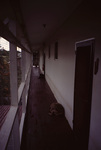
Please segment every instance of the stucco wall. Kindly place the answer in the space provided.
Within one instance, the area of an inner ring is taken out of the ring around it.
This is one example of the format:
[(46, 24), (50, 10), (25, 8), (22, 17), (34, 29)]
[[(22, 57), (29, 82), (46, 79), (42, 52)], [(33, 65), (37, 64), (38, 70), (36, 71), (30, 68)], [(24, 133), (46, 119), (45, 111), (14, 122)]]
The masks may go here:
[[(87, 3), (85, 0), (79, 7), (64, 24), (57, 32), (50, 41), (51, 51), (50, 58), (48, 58), (48, 45), (45, 50), (46, 56), (46, 79), (52, 90), (57, 100), (64, 106), (65, 110), (66, 117), (72, 129), (73, 126), (73, 112), (74, 92), (74, 83), (75, 63), (75, 42), (81, 41), (84, 40), (91, 38), (95, 38), (95, 56), (94, 61), (97, 57), (101, 60), (101, 14), (100, 4), (91, 2)], [(101, 114), (101, 63), (99, 63), (99, 69), (97, 75), (93, 75), (93, 92), (92, 97), (91, 118), (90, 131), (89, 146), (89, 150), (100, 150), (101, 148)], [(54, 59), (54, 45), (57, 40), (58, 42), (58, 59)]]
[(43, 51), (44, 50), (40, 51), (40, 55), (39, 62), (40, 69), (40, 73), (44, 74), (43, 69)]

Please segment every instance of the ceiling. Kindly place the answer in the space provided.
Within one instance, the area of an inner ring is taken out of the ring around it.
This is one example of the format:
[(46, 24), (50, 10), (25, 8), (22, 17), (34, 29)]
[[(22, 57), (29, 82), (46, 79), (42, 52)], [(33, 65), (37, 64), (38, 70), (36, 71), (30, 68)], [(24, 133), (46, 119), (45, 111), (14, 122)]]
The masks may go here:
[(49, 41), (53, 34), (61, 27), (65, 20), (69, 19), (68, 18), (72, 13), (78, 6), (81, 2), (83, 0), (3, 0), (0, 5), (0, 19), (3, 23), (7, 25), (10, 20), (16, 20), (16, 23), (17, 31), (16, 35), (18, 39), (23, 45), (27, 45), (26, 47), (32, 51), (40, 49), (47, 41)]

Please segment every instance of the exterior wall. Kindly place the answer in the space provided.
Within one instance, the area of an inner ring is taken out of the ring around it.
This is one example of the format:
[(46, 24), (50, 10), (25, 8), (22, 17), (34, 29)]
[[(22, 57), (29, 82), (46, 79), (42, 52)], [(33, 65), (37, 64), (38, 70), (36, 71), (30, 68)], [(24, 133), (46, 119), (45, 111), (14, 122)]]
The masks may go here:
[[(100, 30), (101, 24), (101, 20), (100, 22), (101, 14), (101, 9), (99, 8), (100, 4), (91, 2), (87, 3), (85, 0), (57, 32), (54, 36), (49, 42), (49, 43), (51, 47), (50, 58), (48, 58), (48, 51), (49, 47), (48, 46), (45, 48), (46, 58), (46, 63), (45, 67), (46, 75), (46, 79), (52, 90), (58, 102), (59, 102), (64, 105), (66, 117), (70, 125), (72, 129), (73, 127), (73, 113), (74, 93), (74, 84), (75, 64), (75, 42), (81, 41), (84, 40), (91, 38), (95, 38), (95, 56), (94, 61), (97, 58), (101, 59), (101, 28)], [(100, 150), (101, 148), (101, 127), (100, 129), (101, 123), (101, 108), (100, 110), (101, 103), (101, 99), (100, 101), (101, 95), (101, 62), (99, 65), (99, 69), (97, 74), (93, 76), (93, 92), (92, 97), (91, 118), (90, 130), (89, 145), (89, 150)], [(58, 41), (58, 59), (54, 59), (54, 46), (56, 41)], [(41, 66), (42, 68), (42, 63)]]

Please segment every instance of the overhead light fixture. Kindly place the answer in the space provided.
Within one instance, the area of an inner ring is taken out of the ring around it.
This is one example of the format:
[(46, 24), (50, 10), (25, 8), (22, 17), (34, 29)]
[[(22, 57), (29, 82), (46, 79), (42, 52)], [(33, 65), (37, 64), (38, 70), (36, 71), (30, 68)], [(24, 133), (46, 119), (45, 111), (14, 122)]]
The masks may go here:
[(46, 26), (46, 24), (43, 24), (44, 29)]

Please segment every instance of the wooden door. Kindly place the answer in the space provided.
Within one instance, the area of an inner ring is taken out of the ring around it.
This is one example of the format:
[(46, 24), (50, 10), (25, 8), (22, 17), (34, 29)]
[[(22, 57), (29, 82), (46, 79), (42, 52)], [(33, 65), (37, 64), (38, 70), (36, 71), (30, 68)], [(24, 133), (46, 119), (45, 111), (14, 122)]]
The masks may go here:
[(75, 78), (74, 95), (74, 113), (73, 128), (75, 140), (76, 145), (78, 149), (79, 150), (87, 150), (88, 148), (89, 133), (90, 121), (91, 104), (92, 94), (92, 88), (93, 70), (93, 60), (94, 56), (93, 51), (93, 44), (90, 43), (86, 44), (86, 43), (82, 45), (84, 46), (78, 44), (76, 51), (76, 59), (75, 74)]

